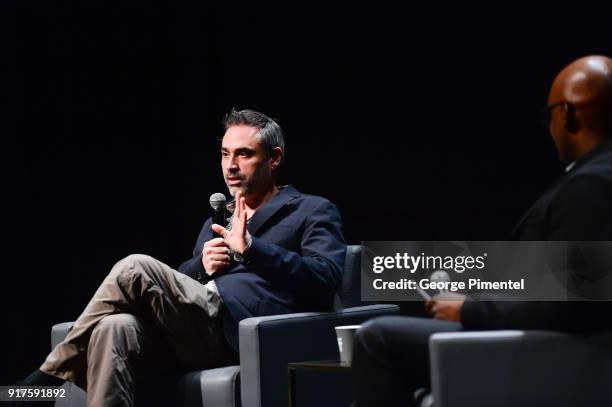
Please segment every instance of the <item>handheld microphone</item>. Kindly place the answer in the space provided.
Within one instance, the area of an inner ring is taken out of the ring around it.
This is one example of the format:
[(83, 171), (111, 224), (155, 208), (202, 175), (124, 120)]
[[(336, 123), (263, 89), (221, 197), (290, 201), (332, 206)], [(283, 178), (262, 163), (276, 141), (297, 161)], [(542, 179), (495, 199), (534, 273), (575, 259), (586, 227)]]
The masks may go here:
[[(225, 211), (226, 205), (226, 198), (224, 194), (220, 193), (215, 193), (210, 196), (209, 202), (213, 210), (213, 214), (212, 219), (213, 223), (225, 227), (226, 225), (226, 215)], [(221, 237), (217, 232), (213, 232), (213, 238)]]
[[(430, 277), (430, 281), (433, 282), (450, 282), (451, 280), (450, 276), (446, 271), (442, 270), (437, 270), (432, 273)], [(448, 290), (445, 290), (439, 289), (440, 294), (442, 294), (448, 292)]]

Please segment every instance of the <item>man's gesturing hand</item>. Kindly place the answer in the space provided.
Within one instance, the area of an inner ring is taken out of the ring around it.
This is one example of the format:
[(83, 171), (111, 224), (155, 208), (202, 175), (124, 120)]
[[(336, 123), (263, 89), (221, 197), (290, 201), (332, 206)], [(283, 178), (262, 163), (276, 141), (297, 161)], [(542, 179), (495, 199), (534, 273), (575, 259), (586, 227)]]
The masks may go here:
[(465, 299), (465, 295), (454, 293), (446, 293), (434, 296), (431, 300), (426, 301), (425, 306), (428, 314), (435, 319), (445, 320), (449, 321), (460, 322), (460, 311)]
[(214, 224), (212, 226), (212, 230), (220, 235), (223, 239), (226, 245), (230, 247), (234, 251), (240, 254), (243, 254), (247, 246), (246, 228), (247, 218), (245, 198), (242, 197), (242, 192), (238, 191), (235, 197), (236, 201), (235, 210), (233, 216), (231, 230), (229, 231), (220, 225)]
[(230, 265), (229, 249), (223, 239), (224, 238), (214, 238), (206, 242), (203, 247), (202, 258), (202, 263), (205, 269), (208, 274), (213, 274), (224, 269)]

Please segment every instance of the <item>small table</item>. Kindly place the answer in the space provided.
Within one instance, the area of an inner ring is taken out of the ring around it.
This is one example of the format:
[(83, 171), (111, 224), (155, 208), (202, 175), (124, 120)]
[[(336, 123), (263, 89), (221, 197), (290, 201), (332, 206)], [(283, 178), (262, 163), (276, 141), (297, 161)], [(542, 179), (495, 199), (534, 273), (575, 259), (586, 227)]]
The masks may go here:
[(295, 397), (295, 372), (298, 370), (306, 370), (324, 372), (348, 372), (351, 368), (351, 362), (342, 362), (338, 360), (323, 360), (321, 361), (316, 361), (294, 362), (288, 363), (288, 377), (289, 407), (295, 407), (296, 402)]

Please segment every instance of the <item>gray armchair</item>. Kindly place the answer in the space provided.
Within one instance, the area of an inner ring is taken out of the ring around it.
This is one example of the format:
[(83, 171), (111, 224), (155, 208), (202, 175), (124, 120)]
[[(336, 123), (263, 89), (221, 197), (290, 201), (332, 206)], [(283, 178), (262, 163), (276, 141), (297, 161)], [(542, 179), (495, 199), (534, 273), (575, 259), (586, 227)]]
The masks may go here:
[(430, 340), (431, 372), (433, 403), (435, 407), (484, 406), (573, 406), (612, 406), (612, 334), (587, 336), (573, 335), (542, 331), (488, 331), (433, 334)]
[[(371, 318), (400, 313), (396, 305), (363, 305), (360, 300), (360, 274), (362, 245), (348, 246), (345, 270), (341, 287), (335, 301), (335, 311), (327, 313), (313, 312), (251, 318), (240, 321), (239, 329), (240, 365), (187, 373), (177, 378), (171, 383), (165, 380), (167, 392), (151, 399), (159, 405), (167, 405), (167, 398), (171, 396), (171, 404), (179, 406), (218, 407), (265, 407), (286, 406), (288, 401), (287, 363), (309, 360), (338, 359), (338, 352), (334, 326), (359, 324)], [(52, 328), (52, 347), (62, 340), (72, 327), (72, 323), (61, 323)], [(84, 406), (85, 393), (71, 384), (67, 384), (72, 390), (71, 407)]]

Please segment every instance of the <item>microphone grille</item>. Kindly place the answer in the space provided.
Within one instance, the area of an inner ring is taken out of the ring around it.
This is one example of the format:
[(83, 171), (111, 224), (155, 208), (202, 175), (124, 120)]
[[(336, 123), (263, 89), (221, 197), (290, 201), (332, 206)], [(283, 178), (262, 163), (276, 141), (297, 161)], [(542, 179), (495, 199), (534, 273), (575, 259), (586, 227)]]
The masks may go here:
[(210, 196), (210, 200), (209, 200), (211, 207), (215, 210), (219, 210), (224, 208), (226, 204), (226, 198), (224, 194), (220, 193), (215, 193)]
[(430, 279), (433, 282), (450, 282), (451, 280), (450, 276), (446, 271), (442, 270), (439, 270), (435, 271), (431, 274)]

